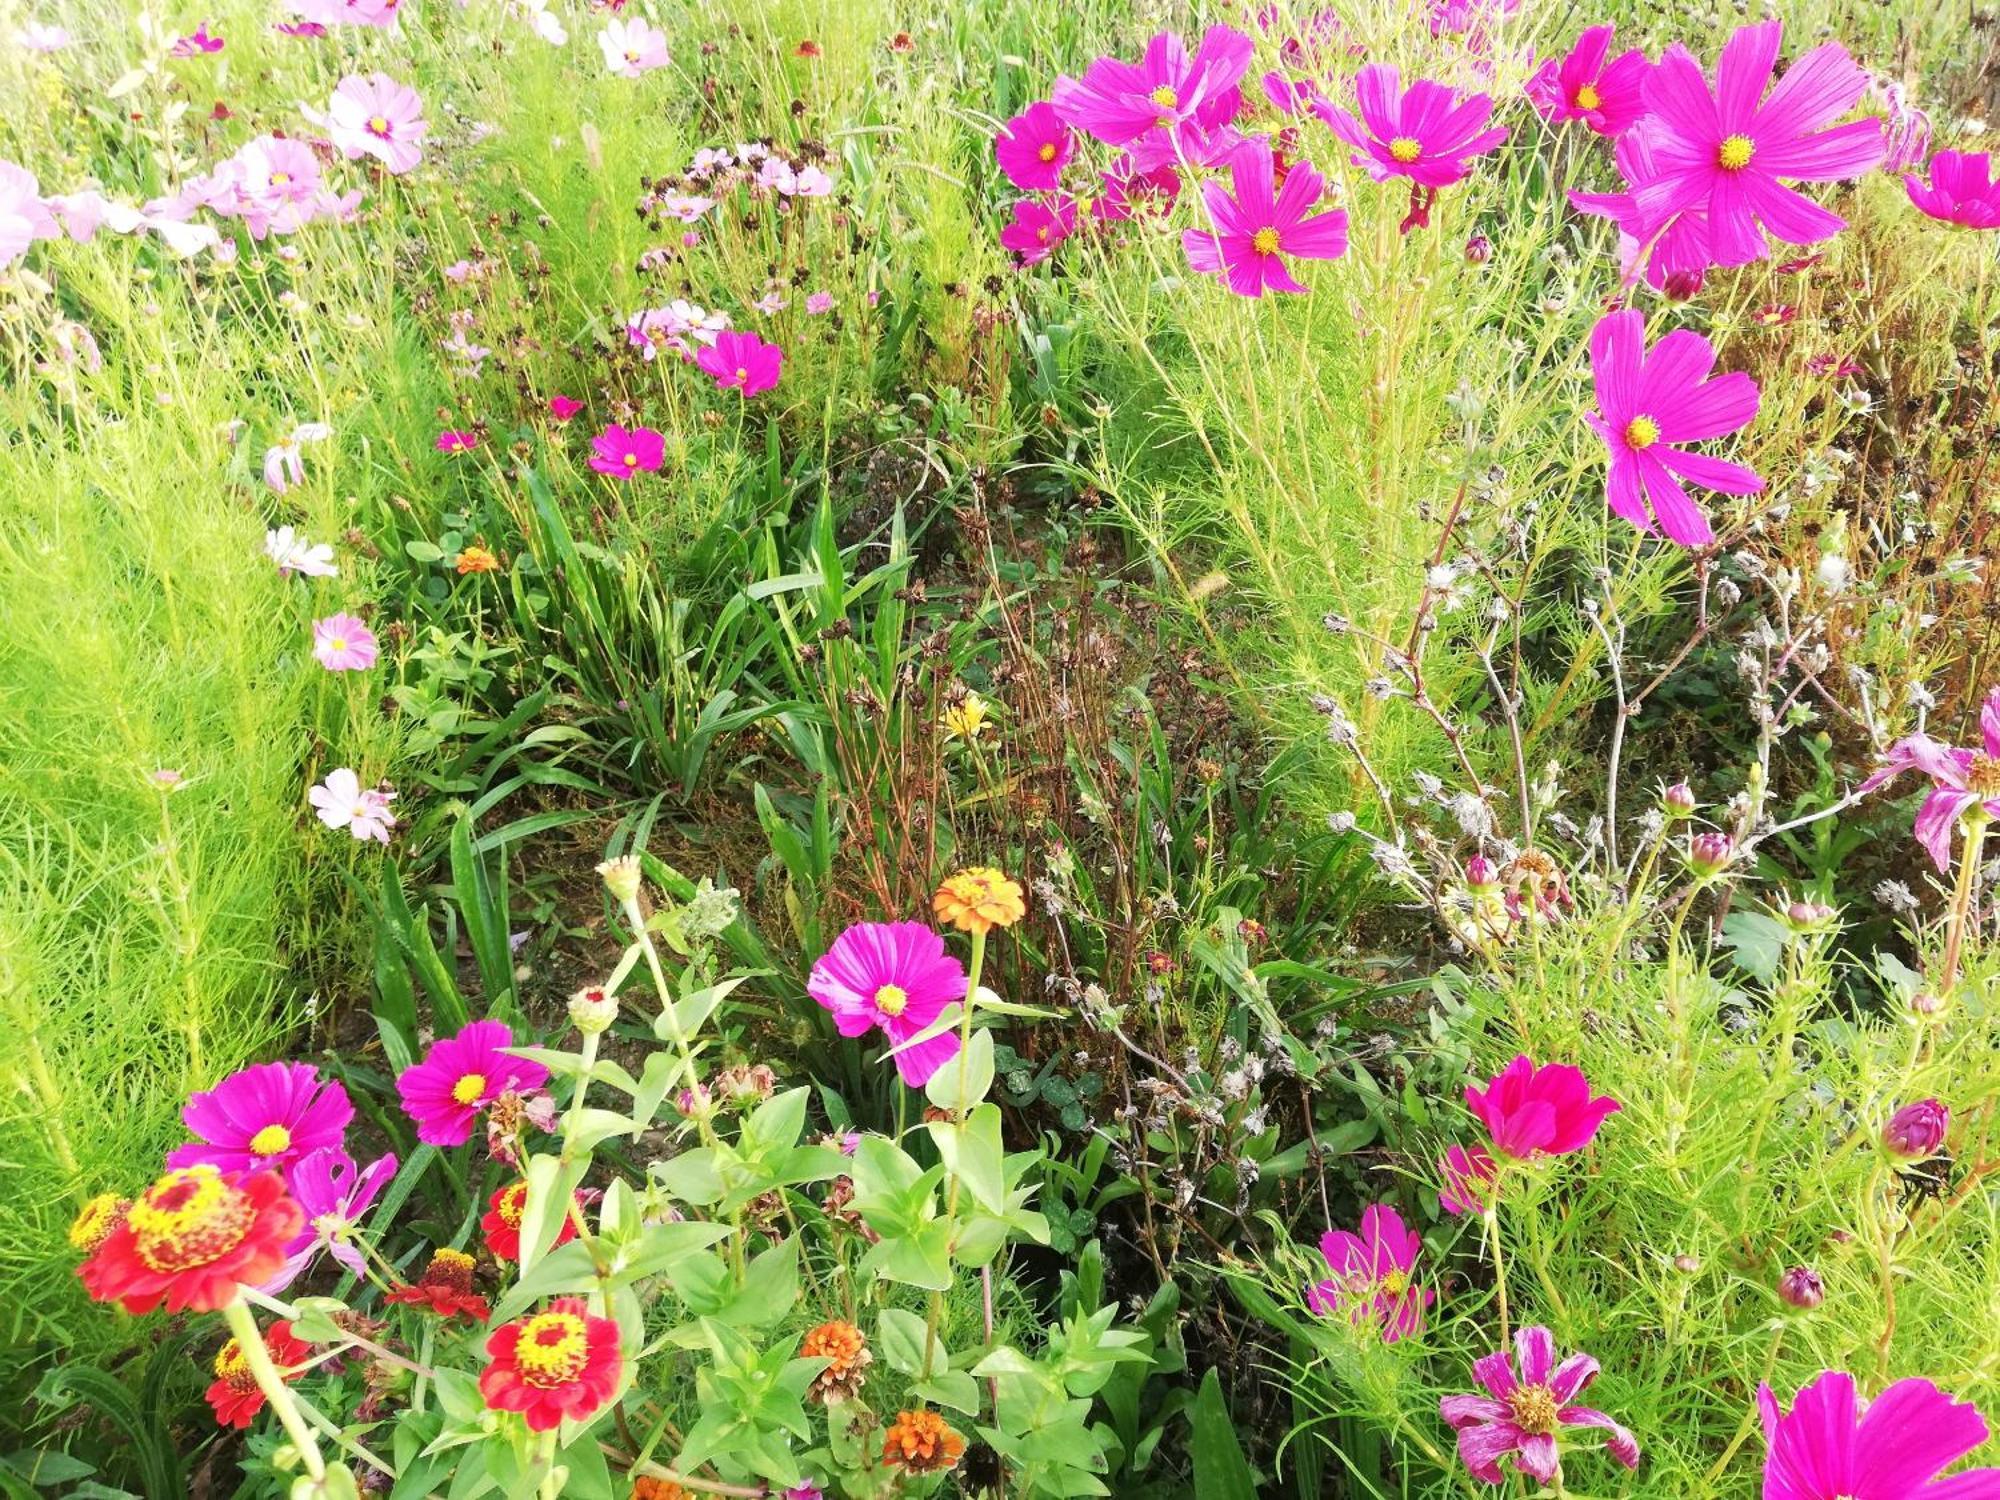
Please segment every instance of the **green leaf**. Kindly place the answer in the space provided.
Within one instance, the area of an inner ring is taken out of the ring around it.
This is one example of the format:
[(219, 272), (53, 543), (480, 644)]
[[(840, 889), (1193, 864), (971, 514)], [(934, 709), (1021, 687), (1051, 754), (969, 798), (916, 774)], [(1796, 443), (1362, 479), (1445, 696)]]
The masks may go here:
[(878, 1314), (876, 1326), (878, 1346), (885, 1361), (891, 1369), (901, 1374), (915, 1376), (922, 1368), (927, 1332), (925, 1320), (910, 1311), (896, 1308), (885, 1308)]
[(977, 1030), (960, 1056), (939, 1069), (926, 1084), (926, 1097), (938, 1108), (956, 1110), (984, 1100), (992, 1084), (995, 1070), (993, 1036), (988, 1030)]
[(1235, 1423), (1223, 1399), (1216, 1371), (1212, 1368), (1206, 1372), (1190, 1414), (1194, 1500), (1257, 1500), (1256, 1483), (1236, 1435)]

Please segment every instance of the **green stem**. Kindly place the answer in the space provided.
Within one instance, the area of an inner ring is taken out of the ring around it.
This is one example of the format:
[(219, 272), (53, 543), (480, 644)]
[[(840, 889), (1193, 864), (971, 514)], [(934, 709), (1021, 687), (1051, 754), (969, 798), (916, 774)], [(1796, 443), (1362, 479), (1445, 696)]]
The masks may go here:
[(239, 1295), (223, 1309), (224, 1318), (256, 1382), (299, 1454), (308, 1476), (316, 1482), (325, 1479), (326, 1467), (315, 1438), (273, 1362), (249, 1305)]

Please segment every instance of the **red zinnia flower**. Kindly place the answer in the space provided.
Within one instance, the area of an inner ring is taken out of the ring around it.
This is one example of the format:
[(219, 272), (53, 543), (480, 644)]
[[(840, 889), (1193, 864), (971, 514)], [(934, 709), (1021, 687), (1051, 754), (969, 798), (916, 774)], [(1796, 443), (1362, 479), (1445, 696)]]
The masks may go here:
[[(267, 1402), (263, 1390), (258, 1386), (238, 1340), (232, 1337), (220, 1349), (212, 1366), (217, 1377), (204, 1393), (220, 1425), (246, 1429)], [(264, 1342), (270, 1358), (287, 1384), (297, 1379), (311, 1355), (311, 1346), (293, 1337), (291, 1321), (285, 1319), (271, 1324), (264, 1332)]]
[(450, 1248), (434, 1250), (430, 1263), (417, 1282), (388, 1290), (384, 1299), (388, 1303), (423, 1307), (445, 1319), (461, 1315), (472, 1321), (485, 1322), (492, 1314), (486, 1298), (471, 1291), (475, 1262), (472, 1256)]
[(266, 1283), (284, 1267), (287, 1245), (304, 1228), (304, 1215), (275, 1171), (227, 1177), (212, 1165), (200, 1164), (167, 1172), (146, 1191), (78, 1269), (87, 1292), (97, 1300), (119, 1302), (129, 1313), (146, 1313), (163, 1303), (170, 1312), (220, 1310), (235, 1300), (239, 1285)]
[[(481, 1225), (489, 1252), (498, 1260), (517, 1261), (520, 1254), (520, 1229), (526, 1205), (528, 1186), (525, 1181), (518, 1181), (496, 1191), (489, 1199), (489, 1210), (482, 1216)], [(560, 1246), (576, 1237), (575, 1217), (566, 1215), (553, 1245)]]
[(582, 1298), (557, 1298), (542, 1312), (496, 1328), (485, 1343), (491, 1362), (478, 1378), (481, 1395), (490, 1409), (522, 1413), (531, 1431), (550, 1431), (566, 1418), (581, 1420), (595, 1413), (614, 1397), (624, 1369), (616, 1322), (590, 1315)]

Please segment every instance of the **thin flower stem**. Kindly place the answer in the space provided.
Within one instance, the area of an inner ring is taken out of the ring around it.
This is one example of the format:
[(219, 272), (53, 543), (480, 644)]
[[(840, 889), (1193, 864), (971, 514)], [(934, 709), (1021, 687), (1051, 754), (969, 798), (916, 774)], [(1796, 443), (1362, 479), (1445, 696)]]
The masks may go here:
[(1975, 804), (1966, 817), (1968, 828), (1965, 848), (1962, 855), (1956, 884), (1950, 929), (1942, 962), (1938, 991), (1942, 997), (1949, 998), (1956, 983), (1965, 934), (1975, 901), (1979, 864), (1990, 821), (1982, 806)]
[(1481, 1215), (1490, 1247), (1495, 1275), (1496, 1305), (1500, 1323), (1500, 1344), (1504, 1347), (1510, 1339), (1510, 1322), (1504, 1263), (1501, 1247), (1497, 1213), (1490, 1205)]
[(224, 1318), (258, 1386), (298, 1452), (307, 1474), (314, 1481), (324, 1480), (326, 1467), (314, 1436), (272, 1360), (248, 1302), (238, 1295), (223, 1310)]

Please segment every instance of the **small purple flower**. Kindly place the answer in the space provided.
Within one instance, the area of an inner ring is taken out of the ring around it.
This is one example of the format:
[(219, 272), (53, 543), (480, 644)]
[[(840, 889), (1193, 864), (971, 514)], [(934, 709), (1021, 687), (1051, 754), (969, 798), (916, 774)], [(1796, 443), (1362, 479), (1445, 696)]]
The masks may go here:
[(182, 1112), (186, 1127), (200, 1140), (175, 1148), (167, 1157), (167, 1166), (177, 1168), (209, 1163), (226, 1173), (261, 1171), (274, 1168), (287, 1172), (306, 1156), (323, 1148), (339, 1148), (355, 1111), (341, 1083), (321, 1078), (317, 1068), (303, 1063), (275, 1062), (251, 1066), (227, 1077), (210, 1090), (194, 1093)]
[(1606, 1432), (1605, 1450), (1628, 1470), (1637, 1468), (1640, 1448), (1632, 1434), (1603, 1412), (1574, 1403), (1598, 1374), (1599, 1366), (1592, 1357), (1578, 1352), (1557, 1365), (1552, 1335), (1546, 1327), (1530, 1326), (1517, 1330), (1514, 1341), (1520, 1369), (1503, 1349), (1475, 1361), (1472, 1372), (1488, 1394), (1449, 1395), (1440, 1401), (1441, 1417), (1458, 1432), (1458, 1454), (1474, 1477), (1492, 1485), (1505, 1482), (1500, 1460), (1512, 1455), (1517, 1469), (1546, 1485), (1555, 1477), (1561, 1462), (1559, 1439), (1564, 1428), (1597, 1428)]
[(1883, 1131), (1882, 1144), (1891, 1157), (1904, 1161), (1921, 1161), (1937, 1155), (1943, 1146), (1949, 1129), (1950, 1115), (1949, 1109), (1934, 1097), (1904, 1105), (1893, 1114)]
[(366, 1276), (364, 1254), (347, 1239), (385, 1186), (394, 1178), (398, 1164), (395, 1155), (384, 1155), (361, 1169), (344, 1149), (324, 1147), (303, 1158), (288, 1176), (289, 1189), (305, 1214), (305, 1229), (288, 1246), (288, 1261), (278, 1277), (260, 1289), (269, 1294), (282, 1290), (307, 1268), (322, 1248), (354, 1276)]

